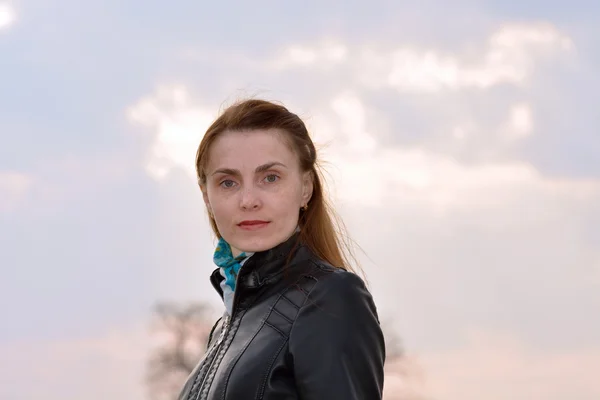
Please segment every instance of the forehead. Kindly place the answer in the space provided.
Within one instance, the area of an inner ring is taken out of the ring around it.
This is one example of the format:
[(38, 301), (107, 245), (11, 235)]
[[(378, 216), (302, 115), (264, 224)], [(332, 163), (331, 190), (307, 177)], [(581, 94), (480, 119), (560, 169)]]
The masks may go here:
[(295, 163), (297, 163), (297, 155), (291, 150), (286, 137), (286, 133), (279, 130), (226, 131), (220, 134), (211, 145), (209, 150), (207, 168), (209, 170), (226, 167), (229, 168), (254, 168), (265, 163), (277, 161), (291, 167)]

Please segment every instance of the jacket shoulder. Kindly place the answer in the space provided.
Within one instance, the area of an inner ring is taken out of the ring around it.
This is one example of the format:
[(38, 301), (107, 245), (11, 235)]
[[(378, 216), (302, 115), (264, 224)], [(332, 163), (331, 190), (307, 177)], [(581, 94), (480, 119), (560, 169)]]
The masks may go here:
[(383, 383), (383, 367), (385, 359), (385, 343), (374, 302), (362, 278), (355, 273), (331, 266), (326, 263), (312, 260), (313, 267), (303, 277), (312, 282), (311, 290), (304, 293), (305, 302), (300, 308), (290, 333), (288, 352), (294, 366), (296, 385), (303, 399), (315, 400), (326, 399), (381, 399)]
[(300, 287), (305, 293), (305, 305), (316, 301), (330, 308), (341, 310), (351, 310), (354, 306), (368, 304), (369, 308), (374, 303), (371, 294), (366, 286), (365, 281), (356, 273), (340, 268), (333, 266), (325, 261), (317, 258), (310, 258), (304, 266), (302, 276), (298, 283)]

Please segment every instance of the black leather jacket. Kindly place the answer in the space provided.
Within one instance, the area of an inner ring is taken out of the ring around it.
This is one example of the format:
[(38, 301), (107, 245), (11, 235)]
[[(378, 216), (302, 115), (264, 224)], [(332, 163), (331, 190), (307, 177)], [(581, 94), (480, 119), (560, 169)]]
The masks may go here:
[[(231, 319), (227, 314), (217, 322), (209, 339), (208, 350), (189, 377), (179, 396), (179, 400), (293, 400), (380, 400), (382, 396), (385, 352), (384, 340), (374, 303), (362, 280), (357, 275), (331, 266), (316, 257), (304, 245), (295, 246), (297, 234), (287, 241), (270, 250), (254, 254), (243, 266), (238, 277)], [(222, 278), (217, 268), (212, 274), (211, 281), (216, 290), (223, 296), (219, 284)]]

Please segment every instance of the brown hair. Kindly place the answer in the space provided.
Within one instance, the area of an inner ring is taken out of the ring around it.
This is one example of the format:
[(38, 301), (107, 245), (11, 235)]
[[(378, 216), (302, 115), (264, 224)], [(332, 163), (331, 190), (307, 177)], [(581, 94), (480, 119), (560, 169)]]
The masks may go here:
[[(205, 170), (208, 159), (208, 152), (211, 145), (218, 135), (226, 131), (248, 131), (260, 129), (276, 129), (285, 133), (293, 151), (298, 155), (300, 167), (303, 172), (310, 171), (313, 179), (313, 193), (306, 210), (300, 210), (299, 221), (300, 232), (299, 241), (305, 245), (318, 257), (336, 267), (355, 272), (355, 268), (351, 265), (351, 261), (356, 262), (345, 227), (330, 205), (325, 196), (322, 180), (321, 170), (317, 160), (317, 154), (316, 149), (304, 123), (297, 115), (291, 112), (285, 106), (254, 98), (236, 103), (225, 109), (207, 130), (198, 148), (196, 158), (196, 168), (199, 185), (206, 185), (206, 174)], [(209, 215), (210, 223), (213, 231), (217, 237), (221, 237), (214, 218)]]

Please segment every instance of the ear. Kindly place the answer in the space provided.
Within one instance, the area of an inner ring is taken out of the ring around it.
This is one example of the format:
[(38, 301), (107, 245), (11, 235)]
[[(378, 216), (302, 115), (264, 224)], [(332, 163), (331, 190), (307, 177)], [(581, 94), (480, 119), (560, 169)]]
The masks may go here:
[(302, 205), (307, 205), (311, 198), (313, 193), (314, 185), (313, 176), (312, 171), (308, 171), (303, 174), (302, 191)]
[(206, 186), (201, 185), (200, 188), (202, 192), (203, 199), (208, 212), (211, 217), (212, 217), (213, 214), (208, 197)]

